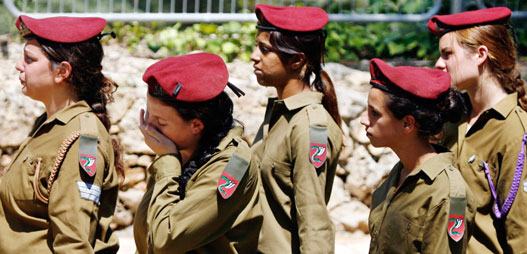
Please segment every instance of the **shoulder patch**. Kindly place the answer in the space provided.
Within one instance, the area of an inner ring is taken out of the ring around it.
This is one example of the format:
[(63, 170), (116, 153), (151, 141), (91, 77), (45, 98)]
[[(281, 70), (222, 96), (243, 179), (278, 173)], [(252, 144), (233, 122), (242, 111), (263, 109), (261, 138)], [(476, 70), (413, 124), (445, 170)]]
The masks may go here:
[(232, 196), (246, 172), (250, 163), (235, 153), (233, 153), (223, 172), (218, 181), (218, 185), (217, 186), (219, 194), (221, 195), (223, 199), (227, 199)]
[(327, 155), (327, 118), (325, 110), (322, 105), (314, 104), (308, 106), (307, 109), (310, 127), (310, 141), (309, 148), (310, 153), (309, 157), (311, 162), (316, 168), (320, 168), (325, 163)]
[(97, 134), (97, 124), (96, 120), (94, 116), (87, 112), (80, 116), (81, 130), (81, 134), (79, 140), (79, 162), (80, 166), (88, 175), (88, 176), (92, 177), (96, 174), (97, 168), (96, 169), (97, 158), (98, 140), (96, 136)]
[(445, 170), (449, 179), (450, 189), (450, 204), (448, 223), (448, 235), (453, 241), (458, 242), (463, 238), (465, 230), (466, 191), (463, 179), (458, 169), (450, 165)]

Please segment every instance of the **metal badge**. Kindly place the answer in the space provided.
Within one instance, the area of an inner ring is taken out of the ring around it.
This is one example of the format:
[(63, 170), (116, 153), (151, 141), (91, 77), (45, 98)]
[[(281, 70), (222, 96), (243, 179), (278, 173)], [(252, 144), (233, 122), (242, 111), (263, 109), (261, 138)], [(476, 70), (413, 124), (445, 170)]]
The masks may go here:
[(468, 163), (473, 163), (475, 160), (475, 155), (474, 154), (468, 159)]

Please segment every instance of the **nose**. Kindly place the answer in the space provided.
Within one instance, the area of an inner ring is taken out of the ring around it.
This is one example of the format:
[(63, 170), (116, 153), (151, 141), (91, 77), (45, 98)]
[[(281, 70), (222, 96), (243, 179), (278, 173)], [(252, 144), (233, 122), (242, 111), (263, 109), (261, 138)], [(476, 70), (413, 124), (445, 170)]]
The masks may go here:
[(252, 52), (250, 56), (250, 58), (253, 62), (257, 62), (260, 61), (260, 51), (257, 45)]
[(435, 64), (435, 68), (437, 69), (446, 71), (446, 65), (444, 61), (441, 57), (439, 57)]
[(15, 65), (15, 69), (20, 72), (23, 72), (24, 71), (23, 60), (24, 56), (22, 56), (16, 61)]
[(368, 117), (367, 111), (365, 111), (361, 114), (360, 123), (360, 124), (365, 125), (363, 126), (368, 127), (370, 123)]

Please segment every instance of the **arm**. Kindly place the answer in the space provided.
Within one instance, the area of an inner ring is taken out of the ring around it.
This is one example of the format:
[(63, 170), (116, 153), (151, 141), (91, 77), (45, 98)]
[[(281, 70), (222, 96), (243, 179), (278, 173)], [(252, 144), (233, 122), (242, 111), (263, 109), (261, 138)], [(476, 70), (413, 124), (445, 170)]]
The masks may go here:
[[(424, 225), (423, 240), (422, 253), (450, 253), (449, 243), (448, 226), (448, 218), (449, 214), (448, 209), (448, 201), (444, 200), (435, 207), (434, 207), (427, 213)], [(459, 241), (465, 241), (469, 237), (465, 236)]]
[(291, 141), (293, 165), (293, 191), (300, 246), (301, 253), (334, 253), (334, 227), (327, 210), (325, 199), (325, 191), (326, 177), (334, 177), (327, 175), (328, 167), (331, 163), (331, 160), (336, 158), (336, 155), (332, 154), (331, 143), (328, 143), (327, 150), (327, 158), (325, 164), (317, 170), (310, 162), (309, 125), (296, 127), (291, 134)]
[(97, 173), (93, 178), (88, 176), (79, 166), (78, 151), (78, 142), (77, 140), (70, 150), (66, 155), (55, 181), (52, 187), (48, 207), (48, 214), (50, 221), (50, 230), (53, 237), (53, 249), (54, 253), (93, 253), (91, 242), (94, 238), (96, 227), (96, 223), (92, 222), (98, 218), (99, 205), (91, 200), (81, 198), (78, 182), (92, 182), (102, 188), (100, 179), (101, 180), (105, 170), (106, 164), (105, 160), (100, 150), (98, 151), (97, 160)]
[[(229, 158), (223, 157), (215, 160), (204, 169), (200, 169), (194, 174), (200, 174), (191, 180), (193, 185), (187, 187), (185, 198), (182, 201), (176, 193), (179, 183), (174, 179), (181, 175), (181, 167), (178, 159), (172, 155), (160, 156), (151, 166), (156, 173), (152, 196), (148, 209), (149, 241), (155, 253), (184, 253), (198, 248), (216, 239), (230, 230), (238, 215), (248, 202), (251, 195), (246, 195), (247, 176), (241, 181), (235, 194), (225, 201), (218, 195), (217, 184), (218, 180)], [(249, 182), (255, 187), (255, 182)]]

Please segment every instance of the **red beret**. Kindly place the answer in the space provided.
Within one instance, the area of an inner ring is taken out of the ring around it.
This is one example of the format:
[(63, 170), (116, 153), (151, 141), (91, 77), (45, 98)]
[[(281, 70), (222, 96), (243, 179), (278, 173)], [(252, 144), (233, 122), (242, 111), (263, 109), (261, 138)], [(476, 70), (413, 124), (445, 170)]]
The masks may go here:
[(106, 20), (101, 18), (93, 17), (82, 18), (78, 17), (55, 17), (39, 19), (35, 19), (25, 15), (20, 15), (15, 24), (23, 37), (33, 34), (38, 37), (52, 41), (62, 43), (75, 43), (87, 40), (100, 34), (106, 24)]
[(415, 96), (426, 99), (437, 99), (439, 95), (447, 91), (450, 87), (451, 77), (447, 72), (435, 69), (406, 66), (393, 67), (379, 59), (375, 58), (370, 61), (370, 69), (371, 79), (370, 83), (374, 86), (388, 92), (393, 92), (390, 89), (391, 86), (395, 86)]
[[(255, 13), (260, 12), (267, 21), (272, 25), (277, 28), (284, 30), (296, 32), (309, 32), (319, 30), (323, 28), (327, 24), (329, 19), (327, 14), (323, 9), (316, 7), (280, 7), (262, 4), (257, 4), (255, 8)], [(276, 30), (269, 27), (257, 26), (258, 29), (269, 30)]]
[(511, 15), (511, 10), (505, 7), (496, 7), (493, 8), (470, 11), (449, 15), (435, 15), (430, 18), (428, 22), (428, 27), (434, 34), (442, 36), (444, 34), (451, 31), (463, 29), (479, 25), (496, 24), (507, 24)]
[(224, 89), (228, 82), (228, 70), (222, 58), (217, 55), (209, 53), (197, 53), (179, 56), (166, 58), (150, 66), (143, 75), (143, 79), (148, 85), (150, 90), (155, 91), (158, 84), (166, 94), (179, 101), (194, 102), (199, 102), (209, 100), (220, 94)]

